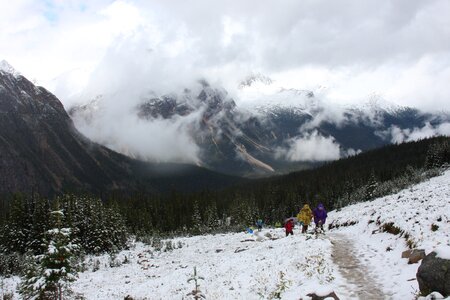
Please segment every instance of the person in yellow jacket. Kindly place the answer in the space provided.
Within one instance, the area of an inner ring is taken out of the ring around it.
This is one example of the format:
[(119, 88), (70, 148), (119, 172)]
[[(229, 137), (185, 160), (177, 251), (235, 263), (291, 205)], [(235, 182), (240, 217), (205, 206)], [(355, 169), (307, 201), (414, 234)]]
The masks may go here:
[(310, 208), (308, 204), (305, 204), (298, 214), (297, 217), (298, 221), (302, 223), (302, 233), (306, 233), (309, 226), (312, 220), (313, 216), (312, 210)]

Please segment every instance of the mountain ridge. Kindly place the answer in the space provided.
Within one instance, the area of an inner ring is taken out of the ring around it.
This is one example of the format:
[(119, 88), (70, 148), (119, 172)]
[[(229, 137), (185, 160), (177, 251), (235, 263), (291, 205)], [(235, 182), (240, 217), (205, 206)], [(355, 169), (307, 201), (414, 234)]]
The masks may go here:
[[(195, 89), (186, 89), (181, 93), (146, 96), (142, 96), (136, 105), (130, 108), (131, 116), (120, 116), (124, 119), (128, 118), (139, 119), (140, 123), (151, 128), (154, 124), (163, 120), (170, 126), (173, 122), (186, 129), (182, 134), (199, 149), (195, 161), (200, 165), (219, 172), (234, 175), (249, 177), (269, 176), (307, 168), (328, 161), (386, 145), (398, 141), (398, 131), (402, 132), (402, 138), (408, 140), (408, 134), (424, 129), (437, 131), (442, 124), (450, 124), (450, 114), (438, 114), (426, 113), (414, 108), (391, 105), (376, 98), (361, 106), (329, 106), (316, 97), (313, 91), (293, 89), (280, 89), (272, 96), (266, 96), (251, 110), (240, 101), (236, 101), (222, 88), (212, 86), (203, 80)], [(69, 112), (78, 127), (86, 129), (86, 135), (91, 129), (87, 125), (101, 130), (111, 124), (102, 123), (102, 118), (111, 109), (108, 96), (103, 97), (92, 106), (88, 104), (71, 108)], [(120, 135), (108, 137), (92, 135), (93, 139), (107, 143), (117, 150), (126, 147), (128, 155), (158, 160), (157, 154), (148, 153), (129, 144)], [(259, 76), (246, 78), (240, 86), (241, 90), (249, 89), (253, 84), (271, 85), (273, 81), (269, 78)], [(322, 145), (328, 146), (329, 154), (325, 148), (318, 151), (319, 155), (311, 154)]]
[(155, 193), (172, 190), (198, 190), (210, 188), (219, 188), (240, 180), (193, 166), (178, 164), (152, 164), (131, 159), (102, 146), (92, 142), (78, 131), (60, 101), (52, 94), (42, 87), (37, 87), (23, 76), (0, 70), (0, 113), (2, 117), (0, 121), (0, 194), (20, 192), (46, 195), (68, 191), (103, 193), (116, 190), (128, 192), (140, 190)]

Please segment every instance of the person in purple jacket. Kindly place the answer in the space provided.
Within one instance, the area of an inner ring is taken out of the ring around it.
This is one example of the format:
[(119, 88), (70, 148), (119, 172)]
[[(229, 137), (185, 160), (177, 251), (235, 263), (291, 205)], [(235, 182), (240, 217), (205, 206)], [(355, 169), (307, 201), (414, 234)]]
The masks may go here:
[(327, 216), (327, 213), (322, 203), (320, 203), (313, 211), (315, 226), (316, 224), (316, 232), (319, 228), (320, 229), (323, 231), (324, 231), (323, 226), (325, 224)]

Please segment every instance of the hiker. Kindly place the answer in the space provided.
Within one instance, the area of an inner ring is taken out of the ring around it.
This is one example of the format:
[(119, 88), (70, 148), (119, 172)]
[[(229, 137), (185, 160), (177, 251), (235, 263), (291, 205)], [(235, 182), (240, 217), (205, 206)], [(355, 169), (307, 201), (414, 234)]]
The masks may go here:
[(313, 213), (308, 204), (305, 204), (297, 216), (298, 221), (302, 224), (302, 233), (306, 233), (309, 226), (313, 217)]
[(323, 231), (324, 231), (323, 225), (325, 224), (327, 216), (327, 213), (322, 203), (321, 202), (313, 212), (314, 216), (314, 222), (316, 226), (316, 232), (319, 228), (320, 229)]
[(258, 229), (258, 231), (261, 231), (263, 226), (263, 222), (262, 219), (258, 219), (256, 222), (256, 225)]
[(289, 234), (293, 235), (294, 220), (290, 219), (285, 223), (285, 227), (284, 225), (286, 232), (286, 238)]

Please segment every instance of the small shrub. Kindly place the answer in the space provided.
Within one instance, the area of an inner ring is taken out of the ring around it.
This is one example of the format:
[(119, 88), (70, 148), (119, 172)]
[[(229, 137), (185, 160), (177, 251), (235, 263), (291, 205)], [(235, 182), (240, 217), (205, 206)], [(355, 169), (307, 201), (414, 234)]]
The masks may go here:
[(3, 295), (3, 300), (12, 300), (14, 299), (14, 295), (13, 292), (5, 292)]
[(100, 268), (100, 260), (98, 259), (94, 259), (92, 267), (92, 271), (95, 272), (99, 270)]
[(379, 216), (376, 221), (376, 225), (379, 226), (381, 225), (380, 216)]
[(431, 226), (431, 230), (434, 232), (438, 230), (439, 228), (439, 226), (435, 224), (432, 224)]
[(164, 252), (169, 252), (173, 250), (174, 248), (174, 246), (173, 242), (169, 240), (170, 241), (166, 241), (165, 243)]
[(190, 283), (192, 280), (194, 283), (194, 289), (189, 293), (186, 295), (192, 297), (192, 299), (197, 300), (204, 299), (206, 298), (204, 294), (201, 292), (200, 287), (199, 281), (202, 280), (204, 280), (204, 278), (198, 275), (197, 272), (196, 267), (194, 267), (194, 271), (193, 276), (189, 278), (187, 282)]
[(298, 263), (296, 265), (297, 269), (301, 270), (308, 278), (316, 278), (320, 284), (330, 283), (335, 279), (333, 275), (333, 267), (327, 264), (322, 254), (312, 255), (305, 258), (304, 262)]
[(122, 263), (122, 264), (126, 264), (130, 263), (130, 261), (127, 254), (126, 256), (125, 254), (123, 262)]
[(401, 230), (399, 227), (394, 226), (394, 223), (392, 222), (388, 223), (383, 224), (382, 229), (383, 232), (386, 232), (391, 234), (396, 235), (400, 234)]
[(155, 251), (161, 251), (161, 250), (163, 246), (163, 242), (162, 244), (161, 238), (155, 236), (155, 238), (154, 236), (151, 242), (151, 245)]
[(269, 299), (282, 299), (282, 295), (287, 289), (291, 283), (290, 281), (285, 278), (285, 274), (281, 271), (280, 270), (279, 276), (279, 280), (276, 286), (276, 289), (269, 295)]
[(122, 261), (118, 258), (116, 254), (115, 255), (114, 253), (109, 255), (109, 266), (112, 268), (116, 267), (120, 267), (122, 265)]
[(408, 239), (407, 238), (406, 243), (409, 249), (413, 249), (417, 247), (417, 243), (412, 239)]

